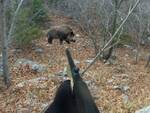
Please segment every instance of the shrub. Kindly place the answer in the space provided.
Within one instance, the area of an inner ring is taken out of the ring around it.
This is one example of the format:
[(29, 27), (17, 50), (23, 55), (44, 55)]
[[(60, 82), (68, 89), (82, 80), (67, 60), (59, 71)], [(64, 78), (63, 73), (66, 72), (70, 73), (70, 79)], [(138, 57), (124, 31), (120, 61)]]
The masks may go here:
[(41, 34), (42, 36), (42, 31), (38, 28), (35, 26), (28, 26), (28, 29), (21, 32), (17, 33), (16, 37), (15, 37), (17, 45), (20, 46), (24, 46), (30, 44), (31, 44), (32, 40), (39, 38), (40, 38)]
[(34, 22), (38, 25), (45, 21), (48, 17), (46, 11), (43, 6), (43, 0), (32, 0), (31, 10), (32, 12), (33, 17), (32, 20)]
[(133, 41), (131, 36), (128, 34), (122, 34), (120, 38), (119, 46), (120, 44), (120, 46), (123, 45), (132, 45)]
[(46, 10), (45, 12), (43, 5), (42, 7), (43, 0), (33, 0), (29, 1), (32, 2), (27, 6), (23, 6), (20, 10), (18, 15), (17, 18), (15, 30), (15, 34), (13, 36), (15, 39), (16, 44), (21, 47), (21, 46), (25, 46), (26, 45), (31, 44), (32, 40), (40, 38), (42, 34), (42, 28), (40, 23), (44, 22), (44, 21), (47, 17)]

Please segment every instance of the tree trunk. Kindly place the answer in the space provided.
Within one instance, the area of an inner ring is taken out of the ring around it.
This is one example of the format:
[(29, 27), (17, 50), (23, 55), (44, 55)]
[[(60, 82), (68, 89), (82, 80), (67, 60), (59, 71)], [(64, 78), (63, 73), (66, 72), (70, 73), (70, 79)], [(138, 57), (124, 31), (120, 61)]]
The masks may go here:
[[(2, 45), (2, 33), (3, 35), (2, 30), (3, 29), (2, 26), (3, 21), (2, 23), (2, 18), (0, 18), (0, 51), (1, 53)], [(0, 12), (2, 12), (2, 2), (0, 0)]]
[(6, 31), (6, 17), (5, 13), (6, 7), (6, 0), (1, 0), (1, 4), (2, 8), (1, 6), (2, 10), (1, 12), (2, 14), (2, 18), (1, 16), (2, 20), (1, 24), (2, 22), (1, 28), (2, 26), (2, 55), (3, 59), (2, 57), (3, 65), (3, 73), (4, 81), (8, 88), (10, 85), (10, 77), (9, 73), (8, 60), (8, 45)]
[(147, 67), (148, 67), (150, 63), (150, 56), (149, 54), (146, 65), (144, 66)]
[[(111, 29), (111, 33), (113, 36), (115, 32), (117, 27), (117, 19), (118, 15), (117, 11), (119, 7), (118, 4), (119, 6), (118, 2), (119, 4), (118, 0), (115, 0), (115, 10), (113, 18), (113, 21)], [(113, 46), (112, 45), (116, 42), (113, 40), (112, 41), (110, 45), (111, 47), (112, 46), (109, 50), (105, 52), (107, 53), (104, 52), (103, 56), (104, 54), (103, 59), (107, 60), (106, 61), (107, 63), (107, 61), (112, 55), (114, 48)]]
[(136, 44), (137, 43), (136, 48), (137, 52), (136, 50), (135, 57), (135, 64), (137, 64), (139, 59), (140, 47), (140, 36), (137, 36), (137, 40)]

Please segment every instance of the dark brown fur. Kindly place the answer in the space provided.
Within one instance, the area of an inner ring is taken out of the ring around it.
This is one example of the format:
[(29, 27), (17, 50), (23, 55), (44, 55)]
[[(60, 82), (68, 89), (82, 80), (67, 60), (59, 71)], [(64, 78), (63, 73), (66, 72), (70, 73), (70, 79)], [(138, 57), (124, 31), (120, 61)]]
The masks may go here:
[(73, 38), (75, 35), (73, 31), (69, 26), (64, 25), (62, 26), (56, 26), (50, 27), (52, 28), (48, 31), (47, 35), (48, 41), (48, 43), (52, 44), (53, 39), (59, 39), (60, 40), (60, 44), (64, 43), (62, 42), (65, 41), (69, 44), (71, 43), (69, 42), (75, 42), (75, 40)]

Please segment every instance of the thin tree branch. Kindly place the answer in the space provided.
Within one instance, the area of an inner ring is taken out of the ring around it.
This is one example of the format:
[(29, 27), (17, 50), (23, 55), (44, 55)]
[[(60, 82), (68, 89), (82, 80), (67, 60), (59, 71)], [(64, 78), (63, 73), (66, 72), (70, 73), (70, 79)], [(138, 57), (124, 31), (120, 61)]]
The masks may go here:
[(124, 0), (120, 0), (118, 6), (119, 9), (121, 5)]
[(20, 0), (20, 1), (15, 12), (14, 13), (14, 14), (10, 28), (8, 34), (8, 38), (7, 36), (8, 39), (8, 43), (11, 39), (11, 36), (13, 31), (15, 22), (16, 22), (16, 18), (20, 8), (21, 8), (22, 4), (24, 0)]

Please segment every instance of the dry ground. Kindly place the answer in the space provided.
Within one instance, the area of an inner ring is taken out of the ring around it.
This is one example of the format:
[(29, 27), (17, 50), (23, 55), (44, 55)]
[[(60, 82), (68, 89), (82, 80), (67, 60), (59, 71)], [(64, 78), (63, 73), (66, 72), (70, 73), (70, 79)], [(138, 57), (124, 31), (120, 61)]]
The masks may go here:
[[(81, 70), (87, 67), (88, 64), (83, 61), (94, 57), (94, 52), (93, 48), (89, 44), (89, 39), (85, 38), (80, 29), (71, 22), (71, 26), (75, 31), (75, 32), (80, 34), (81, 38), (77, 38), (77, 42), (69, 45), (68, 44), (60, 45), (56, 39), (52, 45), (48, 45), (47, 42), (46, 37), (42, 37), (40, 40), (36, 40), (36, 47), (39, 47), (43, 49), (43, 54), (36, 53), (31, 47), (26, 48), (23, 52), (14, 54), (13, 50), (9, 51), (10, 55), (9, 59), (11, 68), (15, 61), (19, 58), (26, 58), (44, 64), (48, 67), (48, 71), (43, 73), (36, 73), (30, 70), (28, 66), (22, 67), (16, 69), (12, 68), (11, 70), (12, 84), (10, 88), (6, 90), (4, 87), (0, 86), (0, 113), (28, 113), (30, 112), (35, 113), (39, 113), (44, 108), (47, 103), (51, 102), (54, 96), (56, 90), (58, 86), (63, 79), (63, 78), (54, 75), (64, 68), (67, 64), (65, 53), (65, 48), (67, 47), (71, 48), (71, 51), (73, 55), (73, 58), (80, 61), (78, 65)], [(122, 48), (116, 51), (117, 56), (116, 65), (106, 65), (99, 61), (98, 61), (88, 70), (84, 76), (84, 80), (89, 82), (88, 85), (95, 100), (98, 107), (105, 113), (134, 113), (138, 109), (150, 104), (150, 68), (143, 68), (146, 63), (143, 59), (143, 55), (149, 50), (143, 49), (142, 55), (140, 61), (135, 66), (133, 56), (130, 49)], [(71, 20), (67, 18), (63, 17), (53, 17), (51, 21), (53, 21), (53, 24), (68, 24)], [(38, 77), (45, 77), (45, 79), (40, 80), (39, 83), (28, 83), (18, 87), (18, 84), (24, 81), (36, 78)], [(129, 90), (124, 93), (119, 90), (113, 88), (118, 85), (123, 85), (126, 84), (129, 86)], [(126, 103), (123, 98), (124, 96), (128, 96), (128, 100)]]

